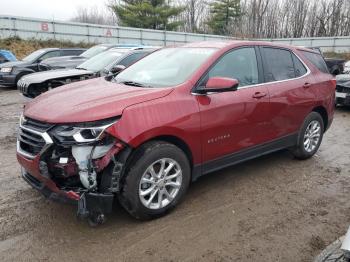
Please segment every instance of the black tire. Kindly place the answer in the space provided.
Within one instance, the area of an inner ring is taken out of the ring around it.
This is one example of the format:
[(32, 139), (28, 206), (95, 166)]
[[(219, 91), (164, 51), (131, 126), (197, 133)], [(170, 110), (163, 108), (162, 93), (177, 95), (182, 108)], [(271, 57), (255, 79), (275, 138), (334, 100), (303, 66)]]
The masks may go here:
[[(322, 141), (323, 136), (324, 132), (324, 123), (323, 119), (319, 113), (315, 112), (311, 112), (305, 119), (303, 124), (299, 132), (296, 145), (293, 149), (292, 152), (294, 156), (298, 159), (304, 160), (309, 158), (313, 156), (317, 151)], [(311, 151), (310, 152), (305, 149), (304, 145), (304, 141), (306, 130), (312, 121), (316, 121), (319, 122), (321, 130), (320, 131), (320, 135), (319, 140), (315, 148)]]
[[(178, 204), (185, 194), (190, 183), (191, 171), (189, 161), (183, 151), (175, 145), (161, 141), (152, 141), (140, 146), (136, 151), (132, 157), (132, 160), (127, 168), (125, 177), (122, 181), (121, 191), (118, 195), (119, 202), (132, 216), (138, 219), (146, 220), (158, 217), (164, 215)], [(177, 194), (165, 207), (157, 209), (152, 209), (145, 206), (140, 200), (139, 191), (140, 181), (147, 168), (157, 161), (164, 158), (168, 158), (176, 161), (180, 167), (182, 172), (182, 182)]]

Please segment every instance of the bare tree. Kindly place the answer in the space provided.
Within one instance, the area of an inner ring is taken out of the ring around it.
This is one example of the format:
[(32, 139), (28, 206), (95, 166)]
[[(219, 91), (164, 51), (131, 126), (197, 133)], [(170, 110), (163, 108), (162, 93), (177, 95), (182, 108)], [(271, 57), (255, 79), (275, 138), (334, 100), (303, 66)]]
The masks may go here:
[(186, 32), (190, 32), (199, 33), (207, 32), (207, 28), (205, 24), (206, 21), (209, 16), (209, 4), (210, 0), (179, 0), (174, 3), (178, 6), (182, 6), (186, 7), (185, 11), (178, 17), (178, 20), (184, 21), (184, 24), (180, 29)]
[[(350, 35), (350, 0), (240, 0), (241, 11), (241, 15), (237, 21), (228, 26), (227, 34), (231, 36), (249, 38), (272, 38), (295, 37), (336, 36)], [(176, 21), (184, 21), (183, 25), (178, 28), (178, 30), (187, 32), (212, 33), (207, 22), (210, 16), (210, 3), (214, 0), (176, 0), (170, 2), (175, 5), (187, 7), (178, 17), (172, 18)], [(104, 24), (117, 24), (117, 20), (112, 11), (109, 7), (120, 4), (122, 0), (104, 0), (107, 8), (103, 9), (95, 8), (78, 8), (76, 16), (71, 20), (82, 22)], [(139, 3), (152, 0), (135, 0), (135, 3)]]
[(89, 7), (91, 8), (83, 7), (78, 7), (76, 11), (76, 15), (72, 18), (71, 17), (70, 21), (85, 23), (99, 24), (106, 25), (112, 25), (116, 24), (116, 20), (113, 14), (110, 10), (105, 8), (106, 9), (99, 8), (96, 6), (94, 7)]

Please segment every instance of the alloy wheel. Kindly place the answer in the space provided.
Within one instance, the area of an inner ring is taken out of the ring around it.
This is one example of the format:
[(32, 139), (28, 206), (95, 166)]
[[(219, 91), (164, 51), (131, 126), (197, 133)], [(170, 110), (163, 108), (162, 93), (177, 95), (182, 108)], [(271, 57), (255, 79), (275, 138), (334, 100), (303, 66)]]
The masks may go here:
[(142, 203), (146, 208), (153, 209), (160, 209), (170, 204), (175, 198), (179, 192), (181, 188), (182, 184), (182, 170), (179, 164), (175, 160), (168, 158), (162, 158), (152, 163), (146, 170), (143, 174), (140, 181), (139, 186), (139, 197)]
[(314, 151), (317, 147), (320, 141), (321, 133), (321, 125), (319, 121), (315, 120), (314, 120), (310, 122), (310, 123), (307, 127), (304, 136), (304, 149), (309, 153)]

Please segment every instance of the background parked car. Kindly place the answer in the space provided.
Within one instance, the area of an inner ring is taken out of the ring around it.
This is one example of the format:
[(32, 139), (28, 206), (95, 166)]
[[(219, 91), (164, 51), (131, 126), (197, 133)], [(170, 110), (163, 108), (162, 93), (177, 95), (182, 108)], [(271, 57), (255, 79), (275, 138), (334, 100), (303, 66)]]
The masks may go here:
[(344, 66), (344, 74), (350, 74), (350, 61), (347, 61)]
[(112, 48), (127, 48), (138, 47), (141, 45), (127, 44), (100, 44), (92, 47), (87, 50), (79, 55), (74, 55), (59, 57), (50, 58), (46, 59), (41, 62), (40, 67), (44, 71), (51, 69), (76, 68), (75, 67), (92, 57), (105, 51)]
[(40, 67), (39, 63), (45, 59), (51, 57), (65, 56), (68, 52), (78, 55), (85, 51), (87, 49), (75, 48), (68, 49), (50, 48), (46, 48), (44, 49), (40, 49), (30, 54), (24, 58), (20, 61), (8, 62), (0, 65), (0, 85), (12, 87), (16, 87), (18, 81), (22, 76), (39, 71), (40, 71)]
[(316, 51), (322, 55), (327, 65), (328, 69), (331, 74), (336, 75), (344, 73), (344, 69), (346, 60), (345, 59), (335, 58), (328, 58), (324, 57), (323, 53), (319, 47), (308, 47), (308, 48)]
[(10, 51), (6, 50), (1, 50), (0, 48), (0, 64), (7, 62), (14, 61), (16, 61), (17, 60), (15, 55)]
[(336, 105), (343, 105), (350, 106), (350, 75), (348, 74), (340, 74), (342, 75), (337, 75), (336, 80), (337, 80), (336, 93)]
[(93, 57), (81, 64), (74, 69), (68, 69), (54, 70), (36, 73), (23, 77), (18, 83), (18, 88), (23, 95), (29, 98), (33, 98), (53, 88), (66, 84), (107, 75), (115, 73), (121, 69), (129, 66), (138, 60), (157, 49), (156, 47), (140, 47), (138, 48), (125, 49), (117, 48), (112, 48)]

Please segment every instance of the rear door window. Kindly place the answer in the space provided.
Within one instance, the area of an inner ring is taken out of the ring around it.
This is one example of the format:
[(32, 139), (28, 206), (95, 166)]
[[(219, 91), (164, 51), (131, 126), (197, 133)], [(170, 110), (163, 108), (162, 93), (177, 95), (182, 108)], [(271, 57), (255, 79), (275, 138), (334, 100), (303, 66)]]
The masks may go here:
[(41, 61), (45, 59), (53, 57), (57, 57), (60, 56), (60, 51), (52, 51), (48, 52), (40, 57), (40, 59)]
[(325, 73), (329, 73), (328, 67), (327, 66), (322, 55), (306, 51), (301, 51), (305, 56), (308, 60), (310, 62), (322, 72)]
[(118, 65), (122, 65), (126, 67), (128, 67), (132, 64), (134, 63), (148, 54), (148, 52), (138, 52), (140, 53), (135, 53), (128, 56), (118, 63)]
[(61, 52), (61, 56), (75, 56), (80, 54), (84, 51), (82, 50), (62, 50)]
[(223, 56), (220, 59), (209, 71), (206, 75), (201, 81), (199, 86), (204, 86), (210, 77), (224, 77), (236, 79), (239, 81), (239, 87), (258, 84), (259, 82), (259, 75), (257, 59), (255, 49), (254, 47), (247, 47), (233, 50), (227, 53)]
[(284, 80), (291, 79), (296, 77), (296, 73), (294, 68), (294, 64), (292, 54), (290, 51), (284, 49), (263, 47), (263, 52), (265, 60), (264, 72), (265, 76), (265, 81), (268, 82), (279, 81)]

